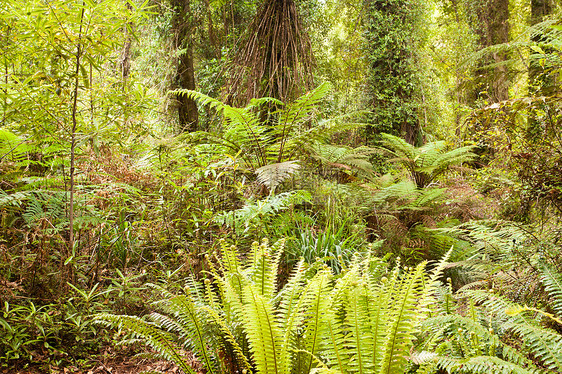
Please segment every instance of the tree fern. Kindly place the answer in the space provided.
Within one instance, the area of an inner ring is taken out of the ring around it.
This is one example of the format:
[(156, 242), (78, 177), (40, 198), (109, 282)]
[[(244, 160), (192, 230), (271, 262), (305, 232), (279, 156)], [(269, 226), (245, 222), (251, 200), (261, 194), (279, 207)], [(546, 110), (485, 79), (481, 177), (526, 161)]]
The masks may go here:
[(459, 164), (473, 160), (476, 156), (472, 151), (475, 146), (467, 146), (449, 150), (445, 141), (431, 142), (419, 148), (415, 147), (398, 137), (388, 134), (382, 134), (382, 144), (388, 152), (396, 157), (391, 160), (404, 166), (409, 173), (411, 178), (419, 188), (426, 187), (435, 180), (435, 178), (445, 172), (450, 166)]
[(325, 166), (333, 168), (341, 168), (351, 170), (357, 170), (369, 177), (374, 171), (373, 166), (369, 160), (370, 156), (374, 153), (373, 149), (366, 147), (350, 148), (352, 147), (341, 146), (330, 144), (316, 143), (310, 146), (310, 152), (312, 157), (322, 162)]
[[(175, 90), (174, 94), (184, 94), (216, 111), (224, 120), (224, 125), (220, 131), (213, 133), (204, 132), (182, 135), (186, 140), (199, 143), (212, 143), (221, 145), (232, 156), (241, 157), (249, 170), (253, 171), (271, 164), (279, 164), (288, 161), (296, 161), (303, 153), (307, 145), (330, 138), (334, 134), (364, 125), (338, 119), (327, 121), (317, 121), (316, 107), (331, 89), (328, 84), (324, 84), (299, 98), (293, 103), (286, 105), (277, 100), (270, 98), (253, 99), (248, 106), (241, 108), (232, 107), (208, 96), (195, 91), (183, 90)], [(281, 109), (266, 114), (265, 120), (263, 114), (265, 108), (273, 106)]]
[(274, 195), (275, 188), (286, 179), (297, 171), (300, 167), (297, 161), (285, 161), (285, 162), (269, 164), (256, 169), (257, 181), (266, 186)]

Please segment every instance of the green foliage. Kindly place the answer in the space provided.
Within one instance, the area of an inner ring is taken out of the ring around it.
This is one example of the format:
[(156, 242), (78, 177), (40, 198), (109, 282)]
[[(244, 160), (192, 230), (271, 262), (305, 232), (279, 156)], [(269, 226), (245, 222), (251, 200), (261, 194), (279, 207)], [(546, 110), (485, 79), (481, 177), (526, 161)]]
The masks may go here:
[(372, 112), (369, 122), (373, 133), (385, 132), (406, 137), (409, 143), (416, 144), (421, 144), (421, 116), (419, 112), (422, 104), (422, 69), (420, 69), (420, 50), (424, 40), (422, 25), (424, 14), (423, 4), (415, 1), (405, 0), (374, 0), (366, 3), (366, 16), (364, 17), (367, 58), (369, 71), (368, 80), (368, 105)]
[[(89, 289), (82, 289), (70, 284), (66, 299), (45, 304), (29, 301), (20, 304), (4, 301), (0, 310), (0, 366), (4, 368), (18, 362), (34, 362), (42, 355), (49, 355), (51, 365), (63, 365), (74, 364), (76, 360), (87, 358), (99, 349), (101, 345), (107, 338), (105, 334), (94, 326), (92, 322), (92, 314), (107, 311), (116, 303), (122, 305), (133, 302), (132, 294), (123, 294), (124, 289), (117, 283), (103, 290), (98, 283)], [(137, 287), (135, 293), (139, 294), (145, 291), (144, 287)], [(123, 311), (131, 311), (131, 308), (124, 308)]]
[[(439, 353), (432, 364), (425, 364), (444, 369), (450, 373), (486, 373), (491, 372), (530, 373), (541, 372), (552, 373), (560, 371), (561, 363), (560, 348), (562, 344), (562, 337), (557, 331), (543, 326), (538, 318), (525, 316), (525, 312), (540, 313), (556, 320), (554, 316), (537, 309), (524, 307), (510, 302), (492, 290), (488, 292), (479, 290), (465, 290), (457, 294), (455, 298), (468, 300), (470, 306), (465, 315), (450, 312), (431, 318), (424, 322), (428, 330), (432, 331), (432, 336), (425, 341), (431, 344), (425, 348)], [(556, 292), (560, 292), (560, 288), (556, 286)]]
[[(402, 272), (398, 267), (382, 278), (381, 267), (368, 261), (360, 265), (352, 266), (336, 284), (329, 309), (329, 318), (323, 330), (323, 342), (327, 364), (332, 372), (345, 373), (363, 373), (367, 372), (382, 373), (403, 373), (408, 365), (407, 360), (414, 338), (414, 332), (420, 319), (424, 314), (418, 307), (423, 294), (429, 289), (424, 289), (424, 262), (409, 271)], [(331, 371), (324, 369), (317, 369), (319, 373)]]
[(449, 150), (446, 142), (442, 141), (430, 142), (419, 148), (415, 147), (398, 137), (388, 134), (382, 134), (382, 144), (395, 158), (391, 161), (401, 164), (408, 172), (418, 188), (426, 187), (453, 165), (457, 165), (474, 160), (476, 156), (472, 151), (475, 146), (467, 146)]
[(356, 172), (360, 178), (368, 180), (374, 174), (374, 168), (369, 158), (375, 153), (374, 149), (363, 146), (355, 148), (330, 144), (326, 144), (316, 143), (311, 146), (311, 156), (315, 159), (321, 162), (325, 169), (323, 173), (326, 177), (330, 170), (340, 170), (352, 177)]
[[(278, 100), (270, 98), (252, 99), (249, 105), (244, 108), (232, 107), (210, 97), (194, 91), (182, 90), (172, 91), (176, 94), (185, 94), (199, 103), (216, 111), (223, 119), (220, 133), (200, 132), (186, 135), (187, 139), (194, 142), (219, 145), (224, 152), (233, 156), (242, 158), (246, 167), (252, 171), (272, 164), (298, 160), (306, 146), (312, 144), (329, 140), (331, 136), (337, 133), (359, 127), (362, 124), (345, 122), (340, 118), (315, 122), (317, 107), (331, 89), (330, 84), (322, 84), (314, 90), (296, 99), (294, 103), (285, 105)], [(266, 109), (271, 106), (281, 108), (273, 112)]]
[(224, 223), (236, 229), (236, 231), (240, 231), (243, 227), (245, 232), (252, 228), (258, 227), (267, 232), (267, 224), (273, 215), (281, 211), (288, 209), (305, 202), (310, 202), (311, 196), (309, 192), (302, 190), (297, 190), (268, 196), (266, 199), (253, 202), (249, 202), (242, 208), (229, 212), (222, 213), (215, 218), (217, 222)]
[[(287, 257), (286, 261), (288, 265), (292, 265), (302, 258), (308, 263), (312, 263), (319, 260), (327, 263), (336, 274), (346, 268), (353, 258), (364, 251), (365, 243), (360, 231), (353, 233), (348, 232), (344, 222), (335, 233), (328, 230), (317, 233), (313, 232), (313, 227), (301, 227), (297, 225), (297, 231), (294, 238), (290, 240), (287, 246)], [(381, 246), (383, 242), (378, 242), (368, 246), (368, 250), (373, 251)]]
[(549, 269), (548, 278), (550, 284), (555, 284), (560, 261), (558, 257), (552, 254), (559, 252), (560, 245), (556, 242), (557, 231), (550, 232), (546, 230), (541, 232), (532, 227), (507, 221), (491, 220), (489, 221), (470, 221), (454, 227), (435, 229), (435, 231), (469, 243), (469, 246), (462, 246), (463, 252), (457, 254), (462, 271), (468, 279), (463, 280), (466, 288), (477, 287), (490, 282), (508, 298), (522, 304), (532, 303), (536, 305), (540, 303), (550, 304), (544, 290), (540, 285), (543, 269)]
[(424, 350), (437, 353), (439, 357), (434, 357), (430, 362), (422, 364), (426, 372), (434, 372), (439, 368), (450, 373), (468, 372), (472, 373), (501, 372), (520, 373), (559, 372), (561, 363), (560, 348), (562, 344), (562, 337), (556, 326), (562, 322), (555, 314), (559, 313), (559, 304), (562, 286), (558, 269), (558, 259), (551, 257), (555, 244), (547, 245), (532, 228), (501, 221), (468, 222), (454, 228), (440, 230), (464, 239), (472, 243), (472, 248), (466, 253), (467, 259), (455, 264), (468, 270), (473, 279), (454, 294), (451, 285), (441, 290), (440, 303), (435, 315), (424, 322), (425, 329), (432, 332), (422, 346)]
[(126, 328), (187, 372), (192, 372), (179, 347), (192, 350), (208, 371), (235, 372), (252, 367), (257, 373), (285, 373), (333, 372), (348, 373), (355, 372), (402, 373), (408, 365), (407, 359), (413, 346), (414, 334), (433, 296), (433, 286), (443, 267), (438, 267), (431, 278), (425, 276), (425, 262), (411, 269), (402, 269), (397, 265), (390, 273), (385, 262), (367, 255), (364, 259), (357, 258), (343, 272), (341, 277), (334, 278), (330, 270), (318, 264), (308, 267), (302, 261), (297, 264), (286, 284), (280, 288), (277, 277), (279, 260), (283, 251), (283, 242), (270, 246), (265, 242), (253, 245), (245, 263), (241, 261), (235, 248), (223, 244), (217, 268), (212, 270), (213, 281), (206, 280), (204, 285), (192, 284), (183, 296), (168, 295), (160, 304), (166, 314), (152, 313), (149, 321), (135, 317), (101, 314), (97, 318), (100, 323)]

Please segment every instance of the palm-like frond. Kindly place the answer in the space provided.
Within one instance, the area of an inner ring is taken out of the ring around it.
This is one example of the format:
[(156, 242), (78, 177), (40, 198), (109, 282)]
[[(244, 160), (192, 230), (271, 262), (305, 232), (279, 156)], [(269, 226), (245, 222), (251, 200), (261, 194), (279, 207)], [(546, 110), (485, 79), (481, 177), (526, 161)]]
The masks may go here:
[(310, 152), (313, 157), (329, 167), (337, 167), (347, 169), (355, 169), (367, 174), (373, 173), (373, 166), (369, 160), (369, 157), (376, 151), (368, 147), (362, 147), (354, 148), (329, 144), (315, 143), (310, 148)]
[(382, 138), (382, 146), (395, 157), (392, 161), (402, 164), (409, 173), (412, 179), (419, 188), (425, 187), (434, 181), (436, 177), (445, 172), (450, 166), (472, 161), (476, 156), (472, 151), (475, 146), (467, 146), (449, 150), (447, 145), (444, 141), (430, 142), (419, 148), (415, 147), (398, 137), (388, 134), (381, 134)]
[(276, 187), (286, 179), (297, 171), (300, 167), (297, 161), (285, 161), (285, 162), (269, 164), (256, 169), (257, 179), (258, 183), (262, 184), (268, 187), (271, 192), (273, 193)]
[(418, 188), (414, 182), (408, 180), (404, 180), (381, 189), (374, 193), (372, 201), (378, 209), (387, 212), (412, 211), (429, 209), (434, 205), (442, 201), (446, 190), (438, 188)]
[[(232, 155), (243, 159), (247, 168), (253, 171), (271, 164), (279, 164), (289, 161), (296, 161), (305, 150), (307, 145), (326, 140), (336, 133), (356, 128), (363, 125), (339, 118), (328, 121), (317, 121), (316, 107), (331, 89), (330, 85), (325, 83), (297, 99), (294, 103), (286, 105), (276, 99), (268, 98), (252, 99), (249, 105), (243, 108), (232, 107), (220, 101), (195, 91), (185, 90), (176, 90), (171, 93), (187, 95), (202, 105), (208, 106), (217, 112), (224, 120), (220, 130), (214, 133), (200, 132), (181, 136), (185, 139), (193, 142), (217, 144)], [(272, 111), (271, 107), (280, 108)]]

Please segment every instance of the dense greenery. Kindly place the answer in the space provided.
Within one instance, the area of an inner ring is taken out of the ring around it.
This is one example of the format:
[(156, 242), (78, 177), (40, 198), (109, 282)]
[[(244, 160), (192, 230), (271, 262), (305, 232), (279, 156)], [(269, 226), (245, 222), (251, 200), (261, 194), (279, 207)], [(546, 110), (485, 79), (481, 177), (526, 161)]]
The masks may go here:
[(4, 0), (0, 9), (0, 372), (85, 372), (137, 355), (170, 362), (185, 373), (556, 373), (562, 372), (562, 132), (562, 8), (554, 1), (462, 0), (355, 0), (337, 1), (297, 0), (232, 1)]

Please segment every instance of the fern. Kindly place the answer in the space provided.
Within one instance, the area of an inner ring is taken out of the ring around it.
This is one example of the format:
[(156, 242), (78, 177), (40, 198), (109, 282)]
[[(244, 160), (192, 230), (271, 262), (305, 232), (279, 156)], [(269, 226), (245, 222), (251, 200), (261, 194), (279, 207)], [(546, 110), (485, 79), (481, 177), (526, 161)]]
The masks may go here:
[(245, 232), (255, 225), (262, 223), (263, 219), (272, 216), (278, 212), (285, 210), (295, 205), (310, 201), (311, 197), (309, 191), (299, 190), (295, 191), (286, 192), (276, 195), (271, 195), (263, 200), (259, 200), (254, 203), (248, 203), (243, 208), (230, 212), (226, 212), (217, 216), (214, 221), (226, 224), (232, 227), (239, 229), (243, 223)]
[[(165, 299), (157, 304), (163, 313), (152, 313), (150, 322), (134, 317), (102, 314), (96, 318), (103, 323), (128, 329), (152, 346), (166, 358), (175, 362), (186, 372), (194, 372), (185, 362), (180, 348), (192, 350), (208, 372), (240, 372), (246, 368), (259, 373), (394, 373), (402, 373), (407, 369), (420, 321), (426, 316), (435, 285), (435, 281), (443, 266), (438, 267), (432, 278), (426, 278), (424, 262), (413, 269), (403, 269), (398, 265), (389, 273), (385, 262), (367, 254), (354, 259), (338, 278), (334, 278), (332, 271), (320, 262), (309, 266), (301, 261), (297, 265), (283, 288), (278, 291), (277, 276), (280, 255), (283, 251), (283, 241), (271, 246), (266, 241), (253, 244), (245, 262), (239, 260), (236, 249), (222, 242), (217, 266), (211, 268), (212, 279), (199, 286), (191, 282), (187, 295), (174, 296), (164, 291)], [(221, 360), (228, 354), (232, 359), (228, 363)]]
[[(424, 322), (426, 331), (432, 331), (432, 345), (425, 347), (439, 352), (439, 356), (434, 361), (438, 366), (450, 373), (474, 372), (479, 373), (489, 372), (522, 373), (530, 373), (539, 372), (539, 366), (559, 373), (561, 367), (562, 337), (559, 333), (541, 326), (535, 318), (530, 319), (524, 316), (526, 311), (542, 312), (532, 308), (518, 306), (495, 294), (478, 290), (465, 290), (457, 296), (468, 297), (470, 301), (469, 315), (449, 314), (433, 317)], [(510, 342), (517, 336), (520, 345), (517, 349), (510, 346), (503, 340)], [(534, 357), (532, 362), (527, 356)]]
[(124, 328), (132, 332), (134, 336), (140, 338), (158, 352), (166, 359), (176, 364), (186, 373), (195, 374), (196, 372), (187, 364), (187, 360), (183, 356), (178, 346), (172, 343), (172, 338), (155, 325), (145, 321), (138, 317), (132, 316), (119, 316), (108, 314), (100, 314), (96, 316), (96, 321), (102, 324)]
[(425, 265), (423, 262), (415, 268), (411, 273), (407, 274), (400, 280), (399, 289), (399, 297), (394, 300), (394, 309), (389, 320), (391, 330), (388, 335), (387, 339), (380, 373), (384, 373), (389, 374), (403, 372), (406, 365), (406, 358), (410, 350), (414, 336), (413, 331), (419, 317), (419, 313), (417, 307), (422, 291), (422, 282)]
[(375, 171), (369, 159), (371, 155), (375, 152), (373, 149), (366, 147), (362, 147), (354, 148), (329, 144), (315, 143), (309, 147), (310, 151), (312, 157), (320, 161), (325, 165), (329, 167), (333, 167), (342, 168), (348, 170), (354, 169), (363, 173), (367, 176), (369, 176)]
[(398, 137), (388, 134), (382, 134), (382, 144), (388, 152), (396, 157), (390, 161), (402, 164), (409, 173), (416, 186), (420, 188), (426, 187), (434, 181), (437, 177), (445, 172), (450, 166), (472, 161), (476, 156), (472, 151), (475, 146), (467, 146), (449, 150), (445, 142), (441, 141), (428, 143), (420, 148), (415, 147)]
[(494, 356), (480, 356), (463, 359), (458, 359), (443, 357), (438, 357), (438, 366), (450, 373), (460, 373), (481, 374), (495, 373), (510, 374), (530, 374), (534, 371), (530, 371), (515, 364), (500, 359)]
[(516, 301), (525, 303), (531, 300), (535, 300), (546, 297), (539, 286), (541, 264), (547, 252), (545, 248), (548, 244), (534, 234), (532, 228), (511, 222), (496, 220), (472, 221), (450, 228), (434, 229), (439, 233), (459, 239), (470, 245), (463, 255), (465, 259), (455, 264), (464, 268), (473, 279), (473, 283), (468, 283), (464, 288), (478, 288), (481, 281), (493, 282), (495, 288), (506, 289), (506, 294)]
[(260, 291), (255, 289), (253, 285), (248, 285), (245, 289), (243, 294), (245, 306), (243, 310), (244, 314), (245, 330), (247, 334), (252, 353), (252, 357), (256, 363), (256, 368), (258, 373), (267, 374), (283, 374), (288, 373), (289, 362), (287, 355), (288, 354), (286, 344), (281, 338), (282, 335), (278, 325), (274, 322), (273, 307), (270, 302)]
[[(171, 93), (186, 95), (203, 105), (211, 108), (221, 115), (224, 121), (221, 131), (217, 133), (199, 132), (182, 136), (187, 140), (198, 143), (218, 144), (231, 155), (242, 158), (247, 168), (252, 171), (274, 164), (281, 164), (287, 161), (297, 161), (310, 144), (328, 139), (334, 134), (359, 127), (364, 125), (341, 120), (342, 118), (315, 123), (316, 107), (331, 89), (330, 84), (322, 84), (314, 90), (297, 99), (294, 103), (286, 105), (276, 99), (268, 98), (252, 99), (249, 105), (243, 108), (232, 107), (208, 96), (195, 91), (185, 90), (176, 90)], [(267, 113), (267, 120), (263, 120), (264, 109), (274, 107), (281, 109)]]
[(541, 273), (541, 280), (544, 285), (545, 289), (549, 295), (551, 299), (551, 303), (552, 307), (556, 313), (560, 316), (562, 316), (562, 277), (560, 273), (555, 272), (553, 267), (546, 264), (540, 267)]
[[(385, 278), (380, 278), (380, 272), (375, 270), (373, 259), (368, 257), (363, 260), (356, 260), (336, 283), (330, 296), (330, 316), (322, 332), (323, 355), (328, 359), (326, 363), (331, 370), (343, 373), (403, 373), (408, 365), (408, 358), (413, 347), (414, 334), (424, 313), (418, 309), (423, 295), (432, 293), (425, 290), (424, 281), (424, 262), (413, 269), (404, 271), (398, 266)], [(328, 372), (328, 369), (319, 368), (316, 372)]]
[(300, 167), (297, 161), (288, 161), (279, 163), (269, 164), (256, 169), (257, 179), (258, 183), (262, 184), (268, 187), (272, 194), (274, 194), (275, 188), (286, 179), (297, 171)]

